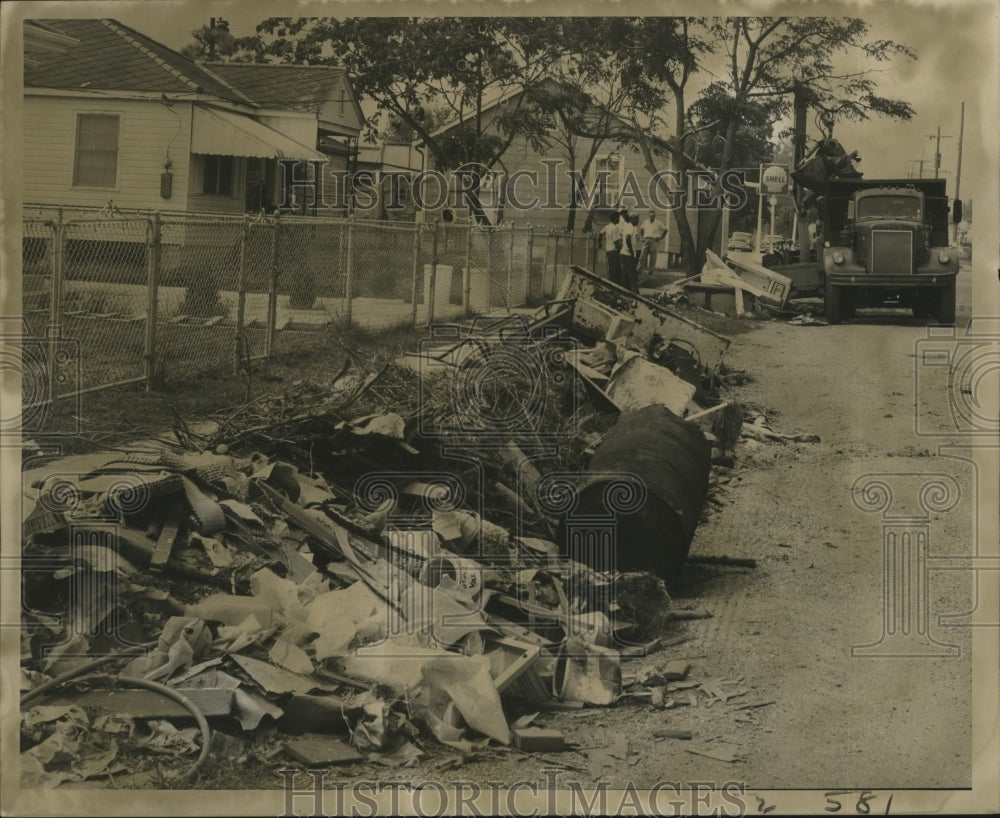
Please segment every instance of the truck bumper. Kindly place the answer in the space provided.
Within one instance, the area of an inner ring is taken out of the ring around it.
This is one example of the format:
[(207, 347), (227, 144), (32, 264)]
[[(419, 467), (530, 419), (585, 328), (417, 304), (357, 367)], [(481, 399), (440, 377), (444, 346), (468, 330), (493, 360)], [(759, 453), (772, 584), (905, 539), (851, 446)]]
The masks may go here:
[(930, 274), (917, 274), (906, 276), (885, 276), (861, 274), (851, 275), (826, 275), (826, 282), (832, 285), (840, 287), (871, 287), (900, 289), (946, 287), (952, 285), (955, 281), (958, 274), (947, 272)]

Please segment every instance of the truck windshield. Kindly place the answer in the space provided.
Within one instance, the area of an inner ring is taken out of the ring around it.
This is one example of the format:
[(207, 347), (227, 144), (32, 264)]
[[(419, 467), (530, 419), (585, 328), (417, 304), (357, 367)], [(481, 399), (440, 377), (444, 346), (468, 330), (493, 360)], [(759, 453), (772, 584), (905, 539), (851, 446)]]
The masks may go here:
[(921, 203), (919, 197), (892, 195), (862, 197), (857, 201), (857, 218), (875, 218), (879, 217), (917, 219), (921, 218)]

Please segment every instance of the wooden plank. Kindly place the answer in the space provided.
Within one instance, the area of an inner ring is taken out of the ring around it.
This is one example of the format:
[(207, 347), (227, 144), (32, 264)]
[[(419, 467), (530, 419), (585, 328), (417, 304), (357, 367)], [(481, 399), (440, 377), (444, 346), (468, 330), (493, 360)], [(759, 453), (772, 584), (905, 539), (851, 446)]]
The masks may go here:
[(301, 763), (311, 767), (315, 767), (351, 763), (363, 760), (361, 754), (340, 740), (323, 734), (307, 734), (286, 743), (285, 750), (290, 756)]
[(561, 751), (565, 746), (565, 737), (560, 731), (552, 729), (527, 727), (513, 730), (514, 746), (524, 752), (538, 752)]
[(170, 557), (186, 515), (186, 511), (183, 501), (177, 499), (170, 506), (166, 514), (165, 519), (150, 560), (149, 570), (161, 570), (166, 564)]
[[(193, 717), (190, 711), (175, 701), (153, 691), (144, 689), (121, 689), (117, 690), (93, 690), (76, 692), (71, 694), (63, 693), (51, 698), (45, 696), (43, 700), (46, 705), (76, 705), (97, 710), (103, 713), (121, 713), (140, 719)], [(228, 689), (210, 688), (177, 688), (207, 717), (229, 716), (232, 711), (233, 691)]]
[(693, 754), (699, 755), (729, 763), (737, 762), (740, 758), (731, 752), (726, 750), (707, 748), (685, 747), (686, 751)]
[[(727, 257), (728, 261), (741, 269), (733, 274), (737, 275), (747, 289), (752, 293), (779, 306), (783, 306), (791, 290), (792, 280), (788, 277), (775, 272), (752, 260), (748, 254), (738, 253), (730, 253)], [(710, 264), (717, 268), (731, 269), (722, 259), (711, 251), (705, 251)]]
[(653, 729), (653, 736), (659, 738), (670, 738), (682, 740), (691, 740), (693, 735), (690, 731), (673, 729)]

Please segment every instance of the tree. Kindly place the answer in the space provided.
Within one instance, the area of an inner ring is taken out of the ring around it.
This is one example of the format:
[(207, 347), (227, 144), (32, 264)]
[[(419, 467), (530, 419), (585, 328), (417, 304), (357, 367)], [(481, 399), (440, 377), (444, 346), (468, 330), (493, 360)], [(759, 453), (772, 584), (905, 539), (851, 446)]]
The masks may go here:
[(233, 37), (229, 31), (228, 21), (212, 18), (210, 23), (192, 31), (193, 42), (183, 47), (180, 53), (192, 60), (246, 62), (259, 62), (263, 60), (263, 46), (256, 35), (241, 38)]
[[(712, 167), (721, 174), (730, 168), (745, 142), (747, 119), (762, 116), (773, 123), (790, 112), (793, 93), (798, 92), (806, 104), (832, 120), (867, 120), (876, 115), (908, 120), (915, 113), (908, 103), (878, 95), (874, 66), (897, 57), (916, 59), (913, 50), (889, 40), (867, 40), (869, 27), (863, 20), (852, 18), (794, 17), (734, 17), (730, 18), (648, 18), (631, 20), (626, 39), (619, 36), (608, 38), (629, 83), (634, 102), (633, 126), (648, 169), (655, 173), (664, 156), (669, 156), (680, 175), (681, 190), (687, 188), (690, 172), (700, 165), (694, 154), (699, 140), (709, 136), (720, 144)], [(707, 210), (708, 228), (694, 236), (684, 207), (675, 212), (681, 235), (682, 250), (692, 275), (701, 268), (706, 250), (717, 231), (721, 210)], [(720, 79), (708, 85), (690, 106), (687, 101), (689, 79), (704, 66), (723, 71)], [(873, 68), (852, 72), (838, 70), (836, 57), (843, 54), (867, 57)], [(655, 135), (671, 121), (673, 134), (668, 140)], [(712, 191), (717, 195), (722, 191), (718, 181)]]
[[(604, 25), (595, 25), (595, 18), (564, 18), (562, 25), (562, 33), (568, 52), (551, 70), (552, 82), (540, 86), (535, 95), (540, 107), (551, 114), (551, 125), (544, 142), (561, 146), (568, 172), (573, 180), (568, 205), (566, 230), (571, 232), (575, 229), (578, 210), (583, 201), (583, 192), (577, 187), (576, 178), (585, 179), (606, 142), (631, 143), (634, 136), (626, 114), (631, 101), (628, 89), (622, 79), (615, 54), (607, 48), (604, 38), (606, 34), (605, 27), (616, 26), (612, 20), (603, 21)], [(589, 207), (583, 229), (587, 233), (591, 230), (598, 202), (595, 198)]]
[[(348, 71), (359, 95), (376, 103), (380, 113), (392, 116), (399, 126), (407, 126), (427, 147), (440, 168), (452, 169), (471, 164), (491, 169), (518, 134), (531, 136), (543, 129), (543, 113), (533, 102), (529, 92), (565, 51), (556, 18), (494, 18), (482, 17), (402, 18), (271, 18), (258, 25), (258, 33), (272, 36), (264, 51), (286, 62), (338, 63)], [(458, 125), (444, 133), (436, 134), (434, 121), (426, 115), (429, 108), (445, 109)], [(508, 101), (489, 112), (492, 103), (500, 99)]]

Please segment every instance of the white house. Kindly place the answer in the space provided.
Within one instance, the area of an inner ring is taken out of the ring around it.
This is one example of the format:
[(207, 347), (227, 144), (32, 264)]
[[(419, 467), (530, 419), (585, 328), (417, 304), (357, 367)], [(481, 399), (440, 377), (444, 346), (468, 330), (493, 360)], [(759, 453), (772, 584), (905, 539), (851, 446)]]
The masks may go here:
[(286, 200), (280, 159), (322, 162), (328, 175), (351, 167), (364, 118), (348, 77), (340, 68), (252, 64), (209, 64), (197, 62), (110, 18), (33, 22), (31, 33), (59, 45), (58, 49), (25, 61), (23, 198), (27, 205), (104, 207), (110, 200), (120, 209), (211, 212), (222, 214), (251, 213)]

